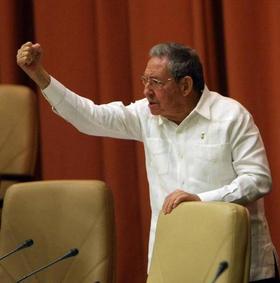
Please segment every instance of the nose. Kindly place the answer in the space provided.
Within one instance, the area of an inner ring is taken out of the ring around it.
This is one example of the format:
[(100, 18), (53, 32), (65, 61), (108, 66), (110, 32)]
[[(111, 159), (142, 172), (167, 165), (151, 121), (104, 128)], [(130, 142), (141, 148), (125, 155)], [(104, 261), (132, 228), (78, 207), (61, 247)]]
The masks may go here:
[(143, 93), (146, 98), (151, 97), (149, 98), (153, 97), (154, 93), (153, 89), (150, 87), (149, 83), (148, 83), (144, 86)]

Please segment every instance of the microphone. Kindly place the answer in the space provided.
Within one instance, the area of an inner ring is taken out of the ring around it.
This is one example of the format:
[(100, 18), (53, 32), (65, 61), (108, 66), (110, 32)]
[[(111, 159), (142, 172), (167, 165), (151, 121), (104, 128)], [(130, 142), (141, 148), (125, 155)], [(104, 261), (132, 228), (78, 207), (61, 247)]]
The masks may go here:
[(33, 271), (30, 273), (24, 276), (17, 281), (15, 282), (17, 283), (21, 282), (35, 274), (53, 265), (58, 262), (68, 258), (71, 257), (76, 256), (79, 252), (79, 250), (75, 248), (74, 249), (70, 249), (66, 254), (61, 257), (60, 257), (46, 265)]
[(228, 267), (229, 266), (227, 261), (224, 261), (220, 262), (220, 263), (216, 273), (214, 280), (213, 279), (212, 283), (215, 283), (220, 276)]
[(13, 254), (20, 250), (27, 248), (33, 245), (34, 243), (32, 239), (27, 239), (29, 240), (26, 240), (20, 244), (13, 250), (6, 254), (0, 257), (0, 261)]

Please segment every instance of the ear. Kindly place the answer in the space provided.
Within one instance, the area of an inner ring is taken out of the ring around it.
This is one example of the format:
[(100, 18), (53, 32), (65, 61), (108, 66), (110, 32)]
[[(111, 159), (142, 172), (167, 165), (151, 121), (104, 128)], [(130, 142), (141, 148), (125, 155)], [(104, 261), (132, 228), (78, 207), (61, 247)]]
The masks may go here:
[(183, 92), (183, 96), (186, 96), (190, 94), (193, 89), (193, 81), (191, 77), (189, 76), (185, 76), (185, 77), (181, 79), (181, 88)]

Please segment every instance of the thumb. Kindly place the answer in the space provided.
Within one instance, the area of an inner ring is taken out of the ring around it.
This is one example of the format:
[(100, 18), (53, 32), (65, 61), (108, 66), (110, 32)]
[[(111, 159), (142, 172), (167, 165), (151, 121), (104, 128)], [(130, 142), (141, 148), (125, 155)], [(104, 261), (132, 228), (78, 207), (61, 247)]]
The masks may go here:
[(32, 47), (35, 51), (41, 53), (41, 49), (42, 49), (40, 44), (38, 43), (34, 44), (33, 43)]

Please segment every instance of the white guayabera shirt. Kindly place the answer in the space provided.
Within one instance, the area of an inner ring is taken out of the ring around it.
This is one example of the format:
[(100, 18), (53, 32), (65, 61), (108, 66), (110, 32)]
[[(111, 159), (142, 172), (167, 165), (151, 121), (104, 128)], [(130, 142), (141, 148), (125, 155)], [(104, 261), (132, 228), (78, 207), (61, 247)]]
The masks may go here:
[(217, 201), (234, 202), (245, 205), (250, 210), (252, 233), (252, 251), (250, 280), (258, 280), (274, 276), (274, 261), (273, 254), (275, 250), (271, 241), (267, 224), (264, 213), (262, 196), (271, 190), (271, 177), (264, 147), (258, 130), (250, 114), (244, 107), (234, 100), (209, 91), (206, 86), (197, 107), (178, 125), (160, 116), (152, 115), (148, 107), (148, 100), (142, 99), (125, 107), (120, 101), (102, 105), (96, 105), (90, 100), (76, 95), (53, 78), (49, 86), (42, 92), (52, 106), (54, 111), (76, 127), (79, 131), (91, 135), (136, 140), (144, 143), (152, 213), (149, 248), (149, 258), (151, 255), (154, 241), (155, 231), (158, 215), (162, 207), (165, 197), (176, 189), (181, 189), (198, 195), (202, 201)]

